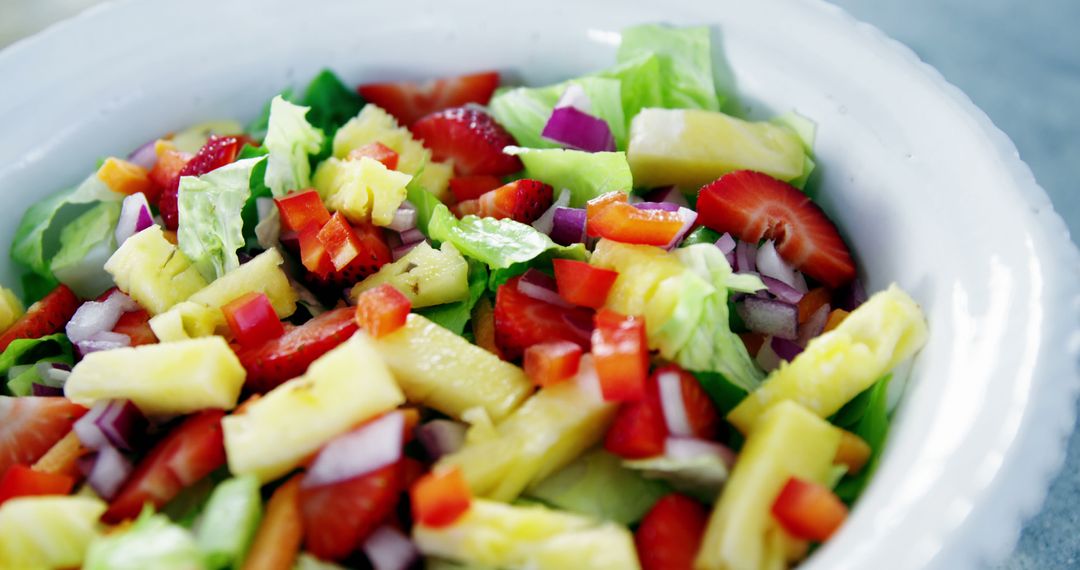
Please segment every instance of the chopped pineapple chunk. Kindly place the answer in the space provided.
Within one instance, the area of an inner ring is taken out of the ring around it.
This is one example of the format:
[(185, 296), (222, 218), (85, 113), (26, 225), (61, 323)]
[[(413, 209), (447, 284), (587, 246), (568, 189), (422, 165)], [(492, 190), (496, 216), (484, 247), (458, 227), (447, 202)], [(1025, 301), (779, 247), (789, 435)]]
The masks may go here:
[(230, 409), (235, 407), (246, 374), (238, 359), (222, 337), (212, 336), (163, 344), (152, 344), (90, 353), (74, 367), (64, 386), (65, 394), (72, 401), (89, 407), (99, 400), (129, 399), (146, 415), (185, 414), (208, 408)]
[(750, 433), (710, 518), (695, 565), (698, 570), (713, 570), (769, 567), (785, 557), (791, 538), (785, 534), (769, 537), (780, 530), (771, 515), (771, 507), (781, 489), (791, 476), (824, 484), (828, 479), (841, 435), (838, 429), (794, 402), (786, 401), (773, 406), (761, 416)]
[(342, 160), (331, 157), (320, 164), (315, 173), (313, 183), (330, 211), (341, 212), (351, 223), (358, 224), (369, 222), (379, 226), (388, 226), (393, 220), (394, 214), (406, 197), (406, 188), (413, 176), (387, 168), (380, 162), (369, 157), (362, 157), (358, 160)]
[(856, 309), (836, 328), (810, 341), (806, 349), (788, 364), (784, 363), (768, 377), (760, 387), (747, 396), (726, 418), (744, 434), (749, 430), (757, 418), (771, 405), (784, 400), (796, 401), (820, 417), (828, 417), (902, 361), (910, 357), (925, 343), (928, 328), (921, 310), (914, 300), (894, 284), (885, 291), (877, 293)]
[(562, 570), (573, 568), (596, 570), (632, 570), (640, 568), (632, 535), (625, 527), (579, 515), (549, 509), (542, 506), (514, 506), (482, 499), (474, 499), (468, 511), (451, 525), (439, 528), (416, 525), (413, 530), (413, 538), (423, 555), (447, 558), (470, 565), (487, 566), (505, 569)]
[(149, 325), (160, 343), (172, 342), (210, 336), (214, 334), (215, 330), (224, 320), (220, 310), (211, 308), (199, 303), (185, 301), (175, 305), (168, 310), (153, 317), (149, 320)]
[(189, 301), (201, 304), (213, 310), (217, 319), (215, 326), (220, 333), (226, 329), (224, 317), (218, 309), (228, 303), (250, 292), (260, 292), (266, 294), (279, 318), (289, 317), (295, 310), (298, 297), (281, 266), (285, 261), (276, 248), (271, 248), (222, 276), (189, 297)]
[(354, 300), (364, 291), (374, 288), (388, 282), (409, 298), (413, 308), (418, 308), (447, 303), (465, 299), (469, 295), (468, 278), (468, 264), (464, 258), (450, 242), (444, 242), (438, 250), (434, 249), (426, 242), (421, 242), (398, 261), (382, 266), (379, 271), (360, 282), (352, 289), (351, 296)]
[(7, 499), (0, 507), (0, 568), (11, 569), (68, 568), (81, 566), (90, 543), (101, 533), (101, 526), (98, 520), (108, 506), (98, 498), (67, 496), (36, 496)]
[(686, 268), (676, 257), (660, 248), (654, 246), (625, 244), (605, 239), (600, 239), (589, 262), (596, 267), (617, 271), (619, 275), (609, 292), (605, 306), (619, 313), (629, 315), (646, 315), (647, 306), (661, 283), (672, 277), (681, 277)]
[(12, 325), (24, 312), (22, 304), (13, 291), (6, 288), (0, 287), (0, 332), (4, 331)]
[(104, 268), (113, 278), (119, 288), (130, 296), (151, 314), (159, 314), (187, 298), (207, 285), (206, 281), (185, 255), (174, 244), (167, 240), (159, 226), (153, 225), (127, 239), (107, 261)]
[(474, 494), (498, 500), (507, 501), (514, 499), (526, 488), (565, 466), (601, 440), (616, 411), (616, 405), (605, 401), (588, 385), (595, 380), (595, 372), (587, 356), (582, 362), (578, 379), (565, 381), (540, 390), (495, 428), (495, 437), (470, 437), (460, 450), (443, 458), (438, 465), (460, 467)]
[(285, 474), (334, 437), (347, 431), (362, 422), (396, 407), (404, 402), (404, 397), (369, 337), (360, 331), (344, 343), (313, 362), (304, 375), (282, 384), (248, 406), (242, 414), (226, 416), (222, 423), (229, 468), (234, 475), (254, 475), (265, 483)]
[(396, 331), (375, 340), (376, 349), (385, 361), (410, 402), (427, 406), (459, 419), (465, 411), (475, 407), (482, 407), (493, 420), (499, 421), (519, 406), (532, 390), (532, 385), (520, 368), (499, 358), (418, 314), (410, 314), (405, 325)]

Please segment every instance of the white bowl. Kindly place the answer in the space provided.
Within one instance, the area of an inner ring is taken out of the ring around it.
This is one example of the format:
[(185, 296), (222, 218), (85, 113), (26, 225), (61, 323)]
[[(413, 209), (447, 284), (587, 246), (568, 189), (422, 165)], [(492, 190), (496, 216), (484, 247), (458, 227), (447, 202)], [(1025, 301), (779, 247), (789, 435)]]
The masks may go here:
[[(824, 204), (850, 240), (871, 291), (896, 280), (922, 303), (931, 325), (931, 340), (918, 358), (894, 423), (882, 466), (843, 529), (808, 561), (811, 568), (963, 568), (996, 559), (1011, 550), (1023, 517), (1036, 511), (1063, 456), (1063, 439), (1072, 426), (1078, 379), (1080, 258), (1059, 218), (1011, 143), (971, 101), (907, 49), (832, 6), (814, 1), (776, 0), (752, 2), (672, 0), (629, 7), (621, 1), (512, 3), (403, 0), (394, 3), (177, 0), (162, 2), (122, 2), (92, 10), (0, 53), (0, 193), (0, 248), (6, 249), (23, 208), (48, 193), (82, 179), (101, 155), (124, 154), (153, 135), (224, 115), (249, 120), (269, 97), (287, 84), (300, 84), (327, 65), (351, 81), (438, 75), (494, 67), (533, 84), (547, 82), (610, 65), (619, 28), (638, 22), (715, 25), (739, 97), (757, 116), (793, 108), (819, 123), (817, 144)], [(15, 274), (5, 265), (0, 280), (12, 284)]]

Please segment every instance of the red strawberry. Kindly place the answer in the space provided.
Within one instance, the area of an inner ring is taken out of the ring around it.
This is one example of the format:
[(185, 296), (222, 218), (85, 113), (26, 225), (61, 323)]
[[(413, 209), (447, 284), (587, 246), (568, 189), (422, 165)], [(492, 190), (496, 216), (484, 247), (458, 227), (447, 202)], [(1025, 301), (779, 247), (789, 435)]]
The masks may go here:
[(0, 396), (0, 475), (14, 464), (31, 464), (36, 461), (71, 430), (72, 426), (77, 419), (87, 412), (87, 409), (62, 397), (12, 397)]
[(80, 301), (72, 291), (65, 285), (61, 284), (43, 298), (29, 307), (26, 313), (0, 335), (0, 352), (4, 351), (15, 339), (28, 339), (37, 338), (63, 331), (66, 325), (80, 305)]
[(112, 330), (114, 332), (124, 334), (131, 338), (131, 346), (136, 346), (157, 343), (158, 339), (149, 325), (150, 316), (146, 310), (141, 310), (127, 312), (121, 315), (121, 316)]
[(605, 437), (604, 445), (605, 449), (619, 456), (632, 459), (652, 457), (663, 454), (668, 432), (659, 402), (652, 398), (645, 398), (641, 400), (622, 403)]
[(471, 103), (486, 105), (499, 83), (499, 74), (495, 72), (485, 72), (474, 74), (430, 80), (425, 82), (391, 82), (360, 85), (357, 90), (362, 97), (384, 109), (406, 126), (410, 125), (425, 115), (452, 107), (456, 107)]
[(503, 153), (503, 148), (517, 144), (514, 138), (490, 116), (481, 110), (467, 107), (456, 107), (427, 115), (410, 127), (415, 136), (422, 140), (425, 146), (432, 150), (433, 159), (437, 161), (454, 160), (455, 174), (468, 176), (477, 175), (505, 176), (520, 171), (523, 165), (517, 157)]
[(518, 286), (521, 276), (511, 279), (497, 290), (494, 314), (496, 341), (504, 357), (509, 360), (518, 359), (526, 348), (538, 343), (562, 340), (573, 342), (587, 351), (590, 346), (592, 311), (584, 308), (566, 308), (532, 298), (519, 291)]
[(744, 241), (755, 243), (763, 238), (775, 240), (777, 250), (783, 259), (808, 275), (831, 287), (843, 285), (855, 278), (855, 267), (848, 250), (836, 228), (821, 209), (799, 190), (788, 184), (758, 172), (744, 170), (730, 173), (701, 188), (697, 204), (699, 217), (698, 222), (718, 232), (727, 232)]
[(246, 388), (257, 393), (263, 393), (292, 378), (302, 375), (313, 361), (351, 337), (357, 329), (354, 309), (349, 306), (324, 313), (299, 326), (290, 329), (282, 336), (252, 348), (233, 347), (247, 373)]
[(392, 514), (401, 490), (401, 463), (397, 462), (361, 476), (335, 483), (313, 487), (300, 487), (300, 507), (305, 535), (305, 548), (314, 555), (327, 560), (339, 560), (346, 557), (358, 547), (369, 534), (379, 526)]
[(486, 193), (479, 198), (479, 215), (496, 218), (509, 218), (519, 222), (528, 224), (533, 222), (551, 206), (553, 199), (553, 190), (551, 186), (532, 179), (522, 179), (507, 184)]
[(660, 499), (642, 521), (635, 535), (635, 543), (641, 564), (643, 570), (691, 570), (706, 529), (709, 513), (703, 505), (683, 495), (672, 493)]
[(176, 150), (167, 150), (159, 156), (157, 161), (148, 174), (154, 188), (147, 196), (148, 201), (153, 204), (159, 203), (161, 194), (168, 189), (176, 187), (181, 172), (187, 163), (192, 159), (192, 155)]
[(660, 390), (659, 386), (661, 375), (673, 373), (679, 377), (681, 390), (680, 392), (682, 404), (685, 409), (688, 422), (695, 438), (710, 440), (717, 436), (721, 422), (720, 415), (715, 405), (696, 378), (690, 373), (671, 363), (655, 371), (649, 381), (649, 396), (660, 403)]
[(162, 192), (158, 204), (159, 209), (167, 229), (176, 231), (178, 224), (178, 207), (177, 203), (179, 179), (183, 176), (198, 176), (206, 173), (233, 162), (240, 149), (246, 141), (246, 137), (229, 136), (223, 137), (212, 135), (205, 144), (191, 160), (187, 162), (177, 175)]
[(495, 189), (502, 185), (501, 181), (498, 177), (486, 175), (479, 175), (475, 176), (464, 176), (454, 177), (449, 180), (449, 189), (458, 202), (476, 199), (485, 193)]

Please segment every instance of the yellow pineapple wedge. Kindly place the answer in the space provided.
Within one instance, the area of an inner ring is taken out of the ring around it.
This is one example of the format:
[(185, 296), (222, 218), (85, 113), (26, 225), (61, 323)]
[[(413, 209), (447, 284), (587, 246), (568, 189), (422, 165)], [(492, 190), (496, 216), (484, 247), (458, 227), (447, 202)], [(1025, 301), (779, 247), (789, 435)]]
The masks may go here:
[(894, 284), (884, 291), (877, 293), (856, 309), (836, 328), (810, 341), (805, 350), (788, 363), (783, 363), (766, 378), (759, 388), (749, 395), (729, 413), (727, 420), (745, 434), (752, 427), (757, 418), (771, 405), (784, 400), (796, 401), (820, 417), (828, 417), (902, 361), (912, 356), (926, 342), (927, 328), (922, 311), (914, 300)]
[(435, 528), (417, 524), (413, 529), (413, 538), (419, 550), (426, 556), (442, 557), (463, 563), (469, 567), (479, 566), (504, 569), (553, 570), (579, 569), (600, 570), (632, 570), (640, 568), (632, 535), (626, 527), (540, 506), (514, 506), (484, 499), (473, 499), (468, 511), (451, 525)]
[(339, 212), (355, 225), (370, 222), (379, 226), (388, 226), (393, 220), (394, 214), (406, 197), (406, 188), (413, 176), (388, 168), (380, 162), (369, 157), (362, 157), (357, 160), (342, 160), (330, 157), (319, 165), (313, 178), (313, 184), (323, 198), (328, 209), (333, 212)]
[(247, 293), (258, 292), (265, 293), (279, 318), (286, 318), (295, 312), (298, 297), (281, 266), (285, 261), (276, 248), (271, 248), (222, 276), (213, 282), (190, 296), (188, 300), (215, 310), (218, 315), (217, 329), (224, 330), (225, 324), (224, 318), (217, 309)]
[[(668, 289), (680, 290), (683, 286), (683, 276), (687, 270), (677, 257), (658, 247), (643, 245), (632, 245), (601, 239), (597, 244), (589, 263), (597, 267), (617, 271), (619, 275), (609, 292), (605, 303), (606, 307), (622, 314), (645, 316), (646, 328), (651, 337), (665, 324), (675, 308), (674, 301), (680, 296), (669, 294), (657, 294)], [(654, 338), (650, 338), (650, 348), (657, 348)]]
[(76, 568), (81, 566), (90, 543), (100, 534), (102, 526), (98, 520), (108, 506), (98, 498), (70, 496), (35, 496), (12, 498), (0, 505), (0, 568), (14, 569)]
[(153, 344), (88, 353), (73, 369), (64, 386), (65, 395), (72, 401), (89, 407), (99, 400), (129, 399), (146, 415), (186, 414), (207, 408), (231, 409), (235, 406), (245, 379), (245, 371), (235, 354), (221, 336), (210, 337), (160, 344)]
[(113, 278), (119, 288), (130, 296), (152, 315), (162, 313), (206, 286), (207, 282), (181, 251), (165, 238), (159, 226), (153, 225), (127, 239), (107, 261), (103, 267)]
[(223, 321), (223, 316), (220, 310), (202, 304), (189, 301), (184, 301), (175, 305), (168, 310), (153, 317), (149, 321), (149, 325), (160, 342), (165, 343), (210, 336), (214, 334), (216, 329)]
[(6, 288), (0, 287), (0, 332), (4, 331), (8, 328), (20, 317), (25, 313), (22, 304), (12, 290)]
[(772, 504), (789, 477), (793, 477), (825, 484), (828, 479), (841, 435), (838, 429), (794, 402), (777, 403), (762, 415), (747, 438), (729, 478), (711, 515), (695, 564), (697, 570), (719, 570), (749, 568), (763, 568), (768, 561), (781, 559), (786, 555), (773, 552), (778, 549), (787, 550), (788, 543), (795, 540), (785, 534), (770, 539), (769, 534), (780, 531), (771, 514)]
[(767, 122), (748, 122), (719, 112), (693, 109), (672, 109), (646, 108), (634, 117), (631, 124), (627, 155), (635, 186), (651, 187), (673, 185), (696, 189), (731, 171), (746, 169), (759, 171), (785, 181), (793, 180), (803, 174), (805, 157), (803, 144), (796, 132), (785, 126)]
[(458, 419), (470, 408), (482, 407), (493, 420), (498, 421), (510, 414), (532, 392), (533, 386), (520, 368), (501, 359), (420, 315), (411, 313), (403, 327), (374, 341), (376, 349), (391, 371), (410, 402), (427, 406)]
[(403, 403), (405, 399), (371, 340), (365, 333), (359, 332), (344, 343), (313, 362), (304, 375), (280, 385), (247, 407), (242, 414), (226, 416), (222, 421), (229, 470), (236, 476), (252, 474), (265, 484), (288, 472), (334, 437), (347, 431), (363, 421), (390, 410)]
[(606, 401), (600, 396), (591, 357), (585, 356), (578, 377), (542, 389), (531, 397), (506, 419), (495, 426), (493, 435), (474, 437), (471, 431), (465, 445), (456, 452), (441, 459), (438, 466), (459, 466), (474, 495), (505, 501), (513, 500), (525, 489), (565, 466), (601, 440), (617, 409), (615, 404)]
[(399, 260), (381, 267), (379, 271), (360, 282), (351, 290), (351, 297), (355, 301), (359, 294), (388, 282), (410, 299), (413, 309), (463, 300), (469, 295), (468, 278), (468, 264), (464, 258), (450, 242), (444, 242), (438, 251), (425, 242), (421, 242)]

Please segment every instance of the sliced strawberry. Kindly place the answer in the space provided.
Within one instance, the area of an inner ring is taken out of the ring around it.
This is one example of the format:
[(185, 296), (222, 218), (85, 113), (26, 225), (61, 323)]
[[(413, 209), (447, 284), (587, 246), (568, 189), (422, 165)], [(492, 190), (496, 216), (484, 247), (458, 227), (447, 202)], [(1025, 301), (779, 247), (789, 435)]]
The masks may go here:
[(478, 109), (463, 107), (456, 107), (428, 115), (417, 121), (410, 129), (431, 150), (435, 161), (454, 160), (456, 175), (483, 175), (502, 176), (512, 174), (522, 169), (521, 161), (517, 157), (503, 153), (503, 148), (517, 144), (513, 137), (489, 115)]
[(476, 199), (488, 192), (502, 186), (500, 178), (488, 175), (477, 175), (475, 176), (462, 176), (454, 177), (449, 180), (449, 189), (458, 202)]
[(297, 327), (291, 328), (282, 336), (250, 349), (234, 347), (241, 362), (247, 372), (246, 388), (257, 393), (263, 393), (290, 379), (302, 375), (313, 361), (351, 337), (357, 329), (354, 308), (344, 307), (324, 313)]
[(511, 279), (497, 290), (494, 314), (496, 342), (505, 358), (513, 360), (521, 356), (526, 348), (538, 343), (562, 340), (573, 342), (585, 350), (589, 350), (591, 333), (588, 329), (592, 318), (592, 311), (581, 308), (565, 308), (527, 296), (518, 289), (519, 276)]
[(416, 82), (405, 81), (367, 84), (359, 86), (357, 90), (364, 99), (384, 109), (406, 126), (410, 125), (422, 117), (434, 112), (471, 103), (486, 105), (499, 83), (499, 74), (495, 72), (483, 72), (474, 74)]
[(702, 541), (708, 520), (709, 512), (703, 505), (681, 494), (673, 493), (660, 499), (643, 519), (635, 535), (635, 542), (642, 570), (692, 570), (694, 560)]
[(67, 434), (76, 420), (86, 413), (87, 409), (62, 397), (15, 397), (0, 396), (0, 460), (0, 475), (14, 464), (31, 464), (43, 456), (53, 445)]
[(478, 199), (479, 215), (483, 217), (508, 218), (527, 224), (533, 222), (551, 206), (553, 199), (553, 190), (551, 186), (533, 179), (521, 179), (507, 184), (486, 193)]
[(149, 202), (158, 205), (162, 193), (169, 189), (177, 186), (180, 175), (186, 164), (192, 159), (192, 155), (176, 150), (169, 149), (163, 152), (158, 156), (158, 160), (147, 175), (155, 188), (146, 196)]
[(717, 408), (702, 387), (700, 383), (693, 375), (674, 364), (670, 364), (655, 371), (649, 381), (649, 388), (650, 396), (660, 402), (660, 379), (663, 374), (674, 374), (678, 376), (680, 385), (680, 400), (686, 413), (687, 421), (694, 437), (701, 439), (711, 440), (717, 436), (720, 427), (721, 419)]
[(80, 300), (76, 296), (66, 285), (61, 284), (43, 298), (29, 307), (25, 314), (18, 319), (0, 335), (0, 352), (4, 351), (15, 339), (28, 339), (37, 338), (63, 331), (67, 323), (81, 304)]
[(149, 454), (140, 462), (102, 518), (105, 522), (113, 524), (137, 516), (147, 502), (159, 508), (169, 501), (185, 488), (197, 482), (224, 464), (226, 460), (221, 423), (224, 413), (220, 410), (204, 410), (188, 417), (171, 429), (165, 437), (154, 445)]
[(300, 489), (300, 508), (305, 534), (304, 542), (306, 549), (316, 556), (329, 560), (341, 560), (356, 549), (368, 535), (385, 521), (393, 511), (402, 488), (401, 483), (401, 463), (397, 462), (361, 476), (331, 484)]
[(119, 333), (127, 335), (131, 340), (131, 346), (136, 346), (157, 343), (158, 339), (149, 325), (150, 315), (146, 310), (140, 309), (139, 310), (127, 312), (121, 315), (111, 332)]
[(605, 437), (604, 446), (610, 452), (623, 457), (633, 459), (652, 457), (663, 453), (668, 432), (659, 402), (652, 398), (644, 398), (640, 400), (623, 403), (619, 409)]
[(699, 216), (698, 222), (718, 232), (729, 232), (740, 240), (755, 243), (764, 238), (774, 240), (778, 252), (783, 259), (808, 275), (833, 288), (851, 281), (856, 276), (855, 267), (848, 249), (835, 227), (822, 210), (803, 193), (791, 185), (758, 172), (744, 170), (730, 173), (700, 189), (697, 205)]
[(167, 229), (176, 230), (178, 226), (178, 206), (177, 202), (179, 179), (184, 176), (198, 176), (214, 170), (233, 161), (247, 138), (232, 136), (220, 137), (213, 134), (205, 144), (191, 160), (187, 162), (169, 186), (162, 191), (158, 204), (159, 209)]

